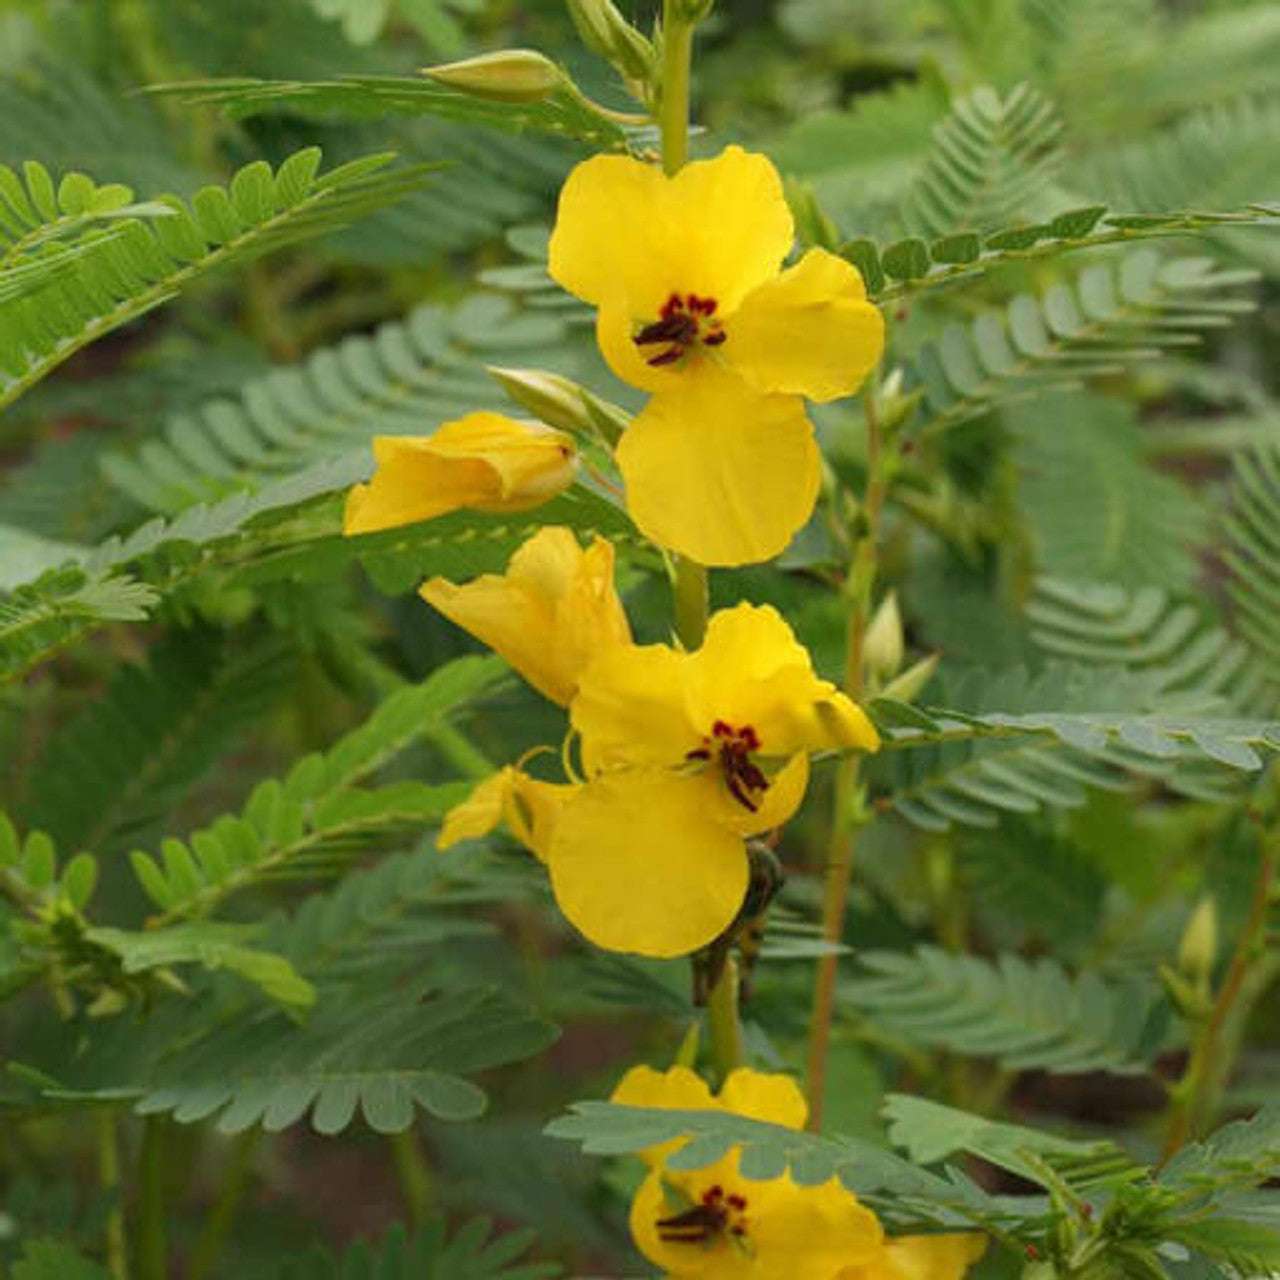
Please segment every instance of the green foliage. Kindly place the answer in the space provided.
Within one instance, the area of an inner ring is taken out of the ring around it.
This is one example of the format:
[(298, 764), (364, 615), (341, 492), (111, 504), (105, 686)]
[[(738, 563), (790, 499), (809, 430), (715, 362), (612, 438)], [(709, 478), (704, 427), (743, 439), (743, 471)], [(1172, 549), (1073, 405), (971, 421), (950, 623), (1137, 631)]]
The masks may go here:
[(12, 1274), (14, 1280), (107, 1280), (108, 1271), (85, 1258), (72, 1246), (52, 1240), (34, 1240), (27, 1244), (20, 1259), (15, 1263)]
[(1280, 598), (1280, 578), (1276, 566), (1276, 554), (1280, 544), (1280, 452), (1273, 442), (1236, 455), (1231, 491), (1231, 509), (1224, 526), (1229, 540), (1223, 556), (1231, 572), (1230, 593), (1235, 612), (1233, 623), (1264, 664), (1265, 675), (1273, 685), (1280, 681), (1280, 648), (1274, 628), (1274, 609)]
[(842, 985), (841, 997), (883, 1029), (913, 1044), (942, 1048), (967, 1056), (993, 1059), (1009, 1070), (1045, 1070), (1056, 1075), (1106, 1070), (1118, 1074), (1144, 1073), (1160, 1047), (1162, 1024), (1149, 992), (1135, 986), (1110, 986), (1092, 973), (1073, 978), (1054, 960), (1027, 961), (1007, 952), (992, 962), (927, 946), (910, 953), (862, 951), (857, 959), (868, 973)]
[(30, 769), (28, 795), (19, 812), (27, 824), (48, 830), (61, 847), (88, 847), (103, 853), (151, 836), (185, 794), (280, 698), (282, 683), (293, 674), (290, 645), (272, 637), (240, 637), (235, 641), (213, 630), (177, 634), (153, 650), (146, 666), (123, 666), (101, 697), (46, 743)]
[(1032, 813), (1044, 806), (1069, 808), (1083, 804), (1088, 787), (1123, 789), (1125, 771), (1156, 779), (1170, 786), (1221, 794), (1221, 769), (1206, 777), (1181, 771), (1187, 765), (1205, 762), (1247, 772), (1261, 768), (1260, 751), (1280, 746), (1280, 724), (1202, 713), (1203, 700), (1192, 701), (1185, 716), (1160, 699), (1159, 686), (1122, 670), (1098, 671), (1060, 663), (1033, 677), (1014, 669), (993, 678), (974, 672), (957, 691), (956, 701), (968, 703), (975, 711), (933, 711), (879, 699), (871, 707), (891, 750), (885, 761), (887, 802), (914, 823), (931, 830), (946, 830), (952, 822), (994, 827), (1000, 812)]
[(293, 112), (310, 118), (360, 120), (392, 115), (432, 115), (462, 124), (474, 124), (516, 132), (531, 131), (565, 137), (608, 150), (625, 146), (628, 134), (614, 121), (567, 88), (558, 88), (545, 98), (531, 102), (501, 101), (473, 96), (426, 79), (351, 76), (343, 79), (305, 82), (232, 79), (198, 80), (150, 87), (152, 93), (174, 96), (188, 106), (219, 106), (234, 120), (266, 113)]
[(163, 439), (151, 439), (134, 455), (109, 455), (102, 466), (108, 479), (144, 507), (167, 515), (339, 457), (367, 459), (371, 435), (428, 434), (437, 424), (478, 409), (503, 407), (502, 392), (484, 372), (483, 363), (537, 365), (556, 361), (565, 339), (564, 326), (552, 317), (517, 313), (508, 301), (479, 293), (452, 310), (430, 305), (417, 308), (404, 321), (384, 324), (370, 337), (358, 336), (312, 353), (300, 367), (274, 370), (246, 383), (237, 402), (222, 399), (166, 423)]
[(144, 890), (169, 919), (207, 912), (230, 895), (275, 876), (314, 873), (340, 852), (349, 852), (373, 837), (438, 821), (461, 797), (458, 787), (405, 781), (372, 788), (357, 785), (417, 738), (444, 722), (459, 706), (477, 697), (502, 675), (502, 664), (493, 659), (463, 658), (437, 671), (422, 685), (402, 690), (388, 698), (365, 723), (337, 743), (328, 753), (305, 756), (282, 780), (270, 779), (257, 784), (240, 816), (225, 815), (184, 842), (171, 838), (162, 843), (159, 861), (139, 849), (130, 858)]
[[(1209, 523), (1202, 499), (1187, 485), (1153, 467), (1144, 455), (1142, 429), (1126, 405), (1096, 395), (1053, 394), (1030, 405), (1012, 407), (1003, 418), (1015, 439), (1021, 504), (1026, 512), (1037, 569), (1041, 575), (1074, 581), (1114, 583), (1135, 588), (1166, 586), (1185, 591), (1193, 585), (1201, 569), (1194, 552), (1207, 535)], [(1078, 517), (1081, 509), (1089, 509), (1092, 518), (1084, 523)]]
[[(255, 258), (289, 243), (326, 232), (413, 189), (424, 178), (422, 169), (383, 172), (391, 156), (370, 156), (320, 175), (320, 150), (312, 148), (297, 153), (274, 171), (263, 161), (241, 168), (228, 188), (208, 187), (194, 195), (189, 207), (172, 196), (161, 199), (170, 216), (122, 222), (118, 234), (98, 239), (63, 270), (0, 306), (0, 408), (11, 403), (80, 348), (149, 311), (211, 269)], [(42, 211), (47, 219), (58, 211), (45, 200)]]
[(1061, 158), (1054, 141), (1061, 127), (1052, 103), (1025, 83), (1002, 97), (985, 86), (953, 104), (950, 115), (934, 130), (934, 148), (904, 200), (904, 218), (909, 231), (931, 238), (995, 231), (1009, 223), (1038, 195), (1052, 176)]
[(491, 1222), (476, 1218), (450, 1234), (439, 1220), (410, 1235), (399, 1225), (390, 1229), (375, 1246), (361, 1240), (337, 1257), (315, 1245), (302, 1260), (285, 1263), (278, 1280), (541, 1280), (563, 1274), (555, 1264), (519, 1262), (535, 1240), (533, 1231), (517, 1231), (494, 1235)]
[(924, 346), (914, 365), (929, 410), (922, 430), (932, 433), (989, 410), (994, 405), (1117, 371), (1130, 362), (1153, 356), (1164, 347), (1186, 345), (1201, 329), (1221, 327), (1253, 304), (1223, 294), (1256, 278), (1250, 272), (1224, 271), (1205, 258), (1163, 259), (1146, 249), (1124, 256), (1119, 263), (1088, 266), (1072, 282), (1055, 285), (1041, 296), (1019, 295), (1000, 313), (987, 312), (968, 325), (950, 325), (936, 345)]

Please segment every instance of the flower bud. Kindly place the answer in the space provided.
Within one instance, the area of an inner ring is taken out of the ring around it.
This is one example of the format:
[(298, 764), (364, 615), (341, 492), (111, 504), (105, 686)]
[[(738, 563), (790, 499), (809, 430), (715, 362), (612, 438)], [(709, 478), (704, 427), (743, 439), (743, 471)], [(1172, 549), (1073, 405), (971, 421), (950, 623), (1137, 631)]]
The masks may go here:
[(568, 0), (569, 11), (584, 44), (593, 52), (615, 65), (624, 76), (631, 80), (647, 81), (651, 76), (655, 65), (655, 52), (651, 42), (625, 19), (611, 0)]
[(874, 616), (864, 638), (863, 655), (865, 670), (879, 681), (891, 678), (898, 673), (904, 654), (903, 625), (895, 593), (891, 591), (884, 598)]
[(926, 686), (937, 667), (940, 655), (934, 653), (918, 662), (884, 686), (880, 691), (879, 696), (907, 703), (912, 702)]
[(540, 370), (518, 369), (490, 366), (487, 371), (513, 400), (549, 426), (572, 433), (598, 433), (611, 444), (616, 442), (631, 420), (624, 410), (599, 398), (581, 386), (560, 375)]
[(1182, 973), (1198, 983), (1208, 981), (1216, 962), (1218, 949), (1218, 924), (1216, 906), (1212, 896), (1203, 897), (1194, 910), (1184, 930), (1178, 949), (1178, 967)]
[(423, 69), (421, 73), (438, 83), (476, 97), (502, 102), (529, 103), (543, 100), (566, 82), (563, 72), (545, 56), (535, 51), (517, 49), (500, 51), (464, 60)]

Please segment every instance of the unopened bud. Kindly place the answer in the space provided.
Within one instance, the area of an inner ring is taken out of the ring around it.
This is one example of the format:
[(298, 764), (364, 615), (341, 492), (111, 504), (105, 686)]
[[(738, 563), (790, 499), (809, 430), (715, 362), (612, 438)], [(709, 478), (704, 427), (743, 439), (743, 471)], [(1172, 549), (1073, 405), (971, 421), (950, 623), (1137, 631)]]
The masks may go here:
[(623, 17), (611, 0), (568, 0), (569, 11), (583, 41), (590, 50), (613, 64), (629, 80), (646, 81), (651, 77), (656, 60), (653, 44)]
[(901, 665), (904, 655), (903, 625), (895, 593), (891, 591), (885, 597), (878, 608), (866, 633), (863, 644), (863, 658), (866, 671), (878, 681), (889, 679), (896, 675)]
[(1178, 965), (1181, 972), (1197, 983), (1207, 983), (1217, 959), (1218, 945), (1218, 923), (1216, 905), (1211, 895), (1201, 899), (1190, 917), (1182, 935), (1178, 951)]
[(488, 371), (510, 397), (544, 423), (561, 430), (575, 433), (596, 432), (610, 444), (616, 443), (631, 420), (623, 410), (561, 375), (539, 370), (488, 367)]
[(927, 685), (938, 665), (940, 655), (935, 653), (918, 662), (891, 681), (880, 690), (879, 696), (906, 703), (913, 702)]
[(506, 102), (535, 102), (544, 99), (566, 82), (563, 72), (545, 56), (535, 51), (518, 49), (500, 51), (464, 60), (423, 69), (422, 74), (440, 84), (480, 98)]

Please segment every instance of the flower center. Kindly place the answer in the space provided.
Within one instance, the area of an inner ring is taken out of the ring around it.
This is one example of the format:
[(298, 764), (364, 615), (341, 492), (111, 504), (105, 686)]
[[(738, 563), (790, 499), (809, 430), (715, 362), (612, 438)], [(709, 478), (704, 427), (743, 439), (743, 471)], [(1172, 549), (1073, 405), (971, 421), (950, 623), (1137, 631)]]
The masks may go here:
[(735, 728), (723, 720), (718, 720), (713, 724), (711, 734), (703, 736), (701, 746), (687, 753), (689, 760), (716, 760), (722, 770), (726, 786), (733, 798), (753, 813), (759, 808), (759, 800), (752, 794), (765, 791), (769, 784), (766, 775), (752, 759), (752, 753), (759, 751), (761, 744), (757, 733), (751, 725)]
[(678, 362), (695, 343), (713, 348), (726, 340), (721, 320), (716, 318), (717, 302), (712, 298), (704, 298), (692, 293), (682, 296), (673, 292), (662, 306), (659, 319), (643, 327), (632, 339), (640, 348), (661, 347), (655, 354), (645, 356), (648, 365), (659, 367)]
[(668, 1243), (686, 1243), (707, 1244), (726, 1237), (742, 1243), (747, 1234), (746, 1210), (749, 1204), (743, 1195), (732, 1193), (727, 1194), (719, 1184), (706, 1189), (697, 1203), (679, 1213), (658, 1220), (656, 1224), (659, 1238)]

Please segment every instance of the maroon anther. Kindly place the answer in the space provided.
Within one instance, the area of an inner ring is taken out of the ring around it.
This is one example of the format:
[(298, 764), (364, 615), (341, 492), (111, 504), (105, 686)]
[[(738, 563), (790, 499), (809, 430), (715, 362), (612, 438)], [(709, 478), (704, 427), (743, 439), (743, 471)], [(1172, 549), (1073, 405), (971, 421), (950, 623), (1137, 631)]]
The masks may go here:
[(715, 298), (705, 298), (691, 293), (683, 297), (673, 292), (659, 310), (659, 319), (641, 328), (632, 340), (641, 347), (666, 343), (665, 349), (645, 359), (650, 366), (659, 367), (678, 362), (693, 345), (699, 341), (705, 346), (718, 346), (724, 342), (726, 336), (718, 321), (712, 319), (717, 309)]
[(703, 1192), (699, 1203), (677, 1214), (658, 1220), (656, 1224), (659, 1238), (668, 1243), (705, 1243), (716, 1237), (727, 1233), (739, 1238), (746, 1236), (747, 1226), (742, 1214), (747, 1206), (747, 1200), (742, 1195), (732, 1194), (726, 1196), (721, 1186), (715, 1185)]
[(760, 749), (761, 744), (757, 733), (751, 725), (735, 728), (722, 719), (713, 723), (711, 735), (704, 735), (701, 746), (686, 753), (686, 760), (708, 761), (718, 758), (730, 794), (749, 811), (754, 812), (760, 807), (752, 794), (766, 791), (769, 784), (766, 775), (751, 759), (752, 754)]

